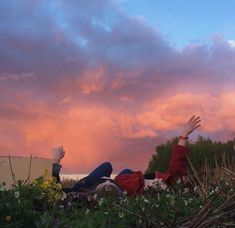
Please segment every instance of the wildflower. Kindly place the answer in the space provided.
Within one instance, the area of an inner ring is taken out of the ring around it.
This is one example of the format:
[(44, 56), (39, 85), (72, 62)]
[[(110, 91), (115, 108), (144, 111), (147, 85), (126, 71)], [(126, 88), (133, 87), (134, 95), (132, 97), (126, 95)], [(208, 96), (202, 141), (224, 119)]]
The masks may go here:
[(90, 211), (88, 208), (86, 211), (86, 214), (87, 216)]
[(215, 191), (213, 189), (209, 194), (210, 196), (214, 194)]
[(176, 203), (175, 202), (174, 198), (171, 198), (170, 202), (170, 206), (171, 204), (172, 206)]
[(145, 203), (149, 203), (149, 200), (145, 198), (144, 201)]
[(49, 183), (50, 182), (46, 181), (42, 184), (42, 188), (45, 189), (49, 188)]
[(92, 198), (89, 194), (87, 197), (87, 201), (92, 201)]
[(104, 214), (107, 215), (108, 215), (108, 211), (105, 211)]
[(62, 193), (61, 200), (64, 200), (67, 196), (63, 191)]
[(21, 194), (17, 191), (13, 194), (16, 196), (14, 197), (18, 199), (20, 195)]
[(11, 216), (6, 216), (5, 220), (8, 222), (10, 222), (12, 220)]
[(68, 201), (68, 206), (72, 206), (73, 205), (69, 202)]
[(188, 201), (186, 200), (184, 200), (184, 205), (187, 206), (188, 205)]
[(123, 218), (124, 216), (124, 214), (122, 210), (120, 213), (119, 211), (119, 218)]
[(6, 188), (5, 183), (0, 183), (0, 191), (6, 191)]
[(103, 203), (104, 201), (104, 198), (100, 198), (99, 203), (98, 203), (100, 207)]
[(157, 193), (157, 198), (159, 202), (160, 199), (160, 195), (161, 194)]
[(127, 196), (127, 191), (125, 191), (124, 190), (123, 195)]
[(96, 200), (98, 196), (97, 194), (94, 194), (93, 199)]

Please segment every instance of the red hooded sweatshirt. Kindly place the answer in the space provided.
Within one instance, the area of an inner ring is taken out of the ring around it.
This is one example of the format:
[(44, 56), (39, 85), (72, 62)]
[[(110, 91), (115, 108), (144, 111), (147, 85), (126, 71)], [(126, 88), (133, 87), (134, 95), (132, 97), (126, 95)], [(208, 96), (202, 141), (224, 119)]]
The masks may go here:
[[(155, 174), (155, 177), (164, 181), (168, 184), (174, 183), (178, 179), (187, 174), (187, 159), (189, 152), (188, 148), (184, 146), (178, 145), (174, 145), (172, 155), (169, 164), (168, 169), (166, 173), (162, 173), (157, 171)], [(129, 196), (135, 196), (143, 194), (144, 190), (144, 176), (143, 172), (139, 171), (135, 172), (131, 173), (133, 174), (125, 174), (116, 176), (114, 180), (117, 185), (123, 190), (127, 192)]]

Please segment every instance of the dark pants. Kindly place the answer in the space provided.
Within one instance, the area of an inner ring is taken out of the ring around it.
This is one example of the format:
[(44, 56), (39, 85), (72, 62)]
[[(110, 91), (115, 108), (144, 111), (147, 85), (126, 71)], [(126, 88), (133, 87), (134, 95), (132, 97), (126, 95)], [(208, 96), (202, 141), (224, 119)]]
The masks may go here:
[[(104, 162), (96, 168), (87, 176), (80, 180), (71, 188), (64, 188), (63, 191), (68, 193), (69, 192), (73, 191), (74, 192), (82, 191), (83, 189), (87, 189), (91, 190), (95, 189), (97, 185), (106, 181), (106, 180), (104, 177), (110, 178), (111, 175), (113, 170), (112, 166), (110, 162)], [(124, 169), (117, 175), (129, 174), (133, 174), (131, 173), (135, 172), (129, 169)], [(153, 179), (155, 178), (155, 175), (153, 174), (149, 174), (152, 176), (149, 178), (148, 176), (147, 179)]]
[(76, 192), (83, 191), (81, 190), (87, 189), (91, 190), (95, 189), (97, 185), (106, 181), (106, 180), (104, 177), (110, 178), (111, 175), (113, 170), (111, 163), (107, 162), (104, 162), (95, 169), (87, 176), (78, 181), (71, 189), (62, 189), (66, 192), (72, 192), (70, 191)]

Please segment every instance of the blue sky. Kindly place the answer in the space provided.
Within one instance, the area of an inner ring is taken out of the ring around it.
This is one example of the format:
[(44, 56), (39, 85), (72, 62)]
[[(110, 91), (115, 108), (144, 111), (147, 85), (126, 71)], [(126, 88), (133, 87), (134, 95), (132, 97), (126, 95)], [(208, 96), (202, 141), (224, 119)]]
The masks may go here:
[(178, 47), (182, 47), (190, 43), (204, 43), (209, 41), (213, 36), (221, 36), (228, 40), (235, 40), (235, 28), (234, 24), (235, 20), (235, 1), (231, 0), (124, 0), (120, 2), (124, 10), (130, 15), (137, 15), (145, 18), (150, 26), (157, 28), (160, 32), (164, 34), (167, 40)]

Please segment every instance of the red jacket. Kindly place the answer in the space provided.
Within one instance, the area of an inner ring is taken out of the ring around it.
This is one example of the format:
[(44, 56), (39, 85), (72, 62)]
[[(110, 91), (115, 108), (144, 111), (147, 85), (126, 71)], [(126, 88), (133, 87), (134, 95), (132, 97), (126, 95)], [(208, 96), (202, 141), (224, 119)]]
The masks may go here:
[[(162, 179), (163, 180), (167, 183), (169, 184), (173, 183), (178, 179), (186, 175), (187, 169), (187, 157), (189, 152), (187, 147), (179, 145), (174, 145), (172, 155), (169, 164), (168, 169), (166, 173), (156, 172), (155, 174), (156, 178)], [(116, 176), (114, 180), (115, 182), (119, 187), (127, 192), (129, 196), (134, 196), (143, 194), (144, 190), (144, 176), (142, 172), (141, 171), (137, 171), (132, 174), (128, 174), (120, 175)]]

